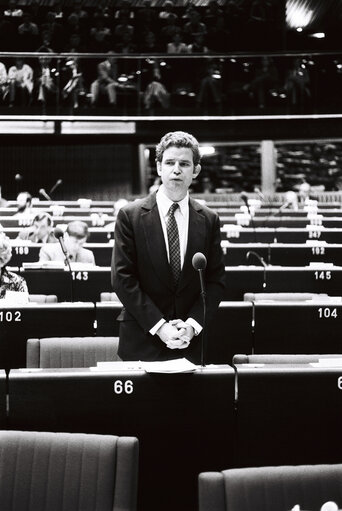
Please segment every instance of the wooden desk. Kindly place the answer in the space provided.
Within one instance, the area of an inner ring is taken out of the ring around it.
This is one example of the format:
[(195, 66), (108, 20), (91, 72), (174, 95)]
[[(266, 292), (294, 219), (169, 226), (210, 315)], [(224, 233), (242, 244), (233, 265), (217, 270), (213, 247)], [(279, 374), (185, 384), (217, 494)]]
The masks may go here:
[(10, 410), (8, 427), (16, 429), (54, 431), (65, 431), (138, 436), (140, 454), (138, 511), (197, 511), (197, 478), (200, 471), (227, 468), (232, 462), (232, 452), (234, 425), (234, 370), (227, 365), (216, 368), (199, 369), (193, 374), (148, 374), (141, 370), (129, 371), (94, 372), (88, 369), (41, 370), (37, 372), (11, 371), (9, 378)]

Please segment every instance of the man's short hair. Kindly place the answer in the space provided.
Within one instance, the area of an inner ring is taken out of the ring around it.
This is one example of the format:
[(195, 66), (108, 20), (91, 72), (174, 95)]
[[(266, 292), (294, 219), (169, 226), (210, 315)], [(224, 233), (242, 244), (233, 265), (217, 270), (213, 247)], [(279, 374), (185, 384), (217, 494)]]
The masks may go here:
[(86, 223), (81, 221), (73, 221), (68, 224), (68, 225), (66, 230), (69, 235), (79, 239), (87, 238), (88, 236), (88, 227)]
[(33, 223), (37, 222), (41, 222), (46, 218), (49, 226), (53, 226), (53, 220), (50, 214), (46, 212), (43, 212), (36, 214), (33, 220)]
[(161, 163), (164, 151), (170, 147), (186, 147), (191, 149), (193, 153), (193, 162), (195, 166), (199, 164), (201, 157), (199, 149), (199, 144), (196, 138), (192, 135), (186, 132), (180, 131), (176, 131), (174, 132), (170, 132), (164, 135), (156, 147), (156, 161)]

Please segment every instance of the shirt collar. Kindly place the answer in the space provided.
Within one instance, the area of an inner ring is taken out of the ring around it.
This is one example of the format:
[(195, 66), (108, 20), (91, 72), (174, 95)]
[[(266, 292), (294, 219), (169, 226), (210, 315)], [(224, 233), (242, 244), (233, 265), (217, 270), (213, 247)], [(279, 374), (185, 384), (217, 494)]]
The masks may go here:
[[(163, 184), (161, 185), (158, 190), (156, 197), (158, 207), (162, 213), (163, 217), (166, 217), (170, 208), (174, 201), (170, 200), (165, 193)], [(187, 192), (186, 196), (182, 200), (178, 202), (180, 211), (184, 217), (188, 212), (189, 206), (189, 193)]]

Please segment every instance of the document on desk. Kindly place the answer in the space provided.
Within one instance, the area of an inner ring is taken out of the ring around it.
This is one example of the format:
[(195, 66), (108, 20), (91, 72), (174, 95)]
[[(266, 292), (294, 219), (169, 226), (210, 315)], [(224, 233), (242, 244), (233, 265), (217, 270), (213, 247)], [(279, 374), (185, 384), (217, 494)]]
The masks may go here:
[(181, 359), (168, 360), (160, 362), (161, 361), (149, 362), (144, 362), (143, 365), (144, 370), (148, 373), (164, 373), (168, 374), (181, 373), (187, 373), (194, 372), (198, 367), (185, 358), (179, 358)]
[(185, 358), (180, 358), (182, 359), (169, 360), (161, 362), (159, 361), (150, 362), (142, 361), (116, 361), (98, 362), (96, 367), (90, 367), (90, 371), (96, 371), (137, 370), (144, 370), (148, 373), (164, 373), (168, 374), (179, 373), (185, 373), (194, 372), (198, 367)]

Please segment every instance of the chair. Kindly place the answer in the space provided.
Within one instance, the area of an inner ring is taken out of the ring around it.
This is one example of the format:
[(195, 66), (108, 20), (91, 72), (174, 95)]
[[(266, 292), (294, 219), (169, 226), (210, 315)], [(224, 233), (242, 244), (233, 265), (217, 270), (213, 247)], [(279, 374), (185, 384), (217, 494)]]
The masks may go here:
[(138, 464), (138, 438), (78, 433), (63, 433), (20, 431), (0, 431), (0, 493), (1, 511), (94, 511), (132, 511), (136, 510)]
[(342, 360), (342, 355), (334, 354), (266, 354), (246, 355), (248, 354), (237, 354), (233, 356), (232, 365), (241, 364), (286, 364), (298, 364), (317, 363), (319, 359), (326, 358), (337, 358)]
[(121, 303), (116, 293), (114, 292), (101, 292), (100, 295), (100, 302), (110, 302)]
[(50, 337), (52, 338), (32, 339), (28, 339), (26, 347), (26, 367), (31, 368), (76, 368), (96, 366), (97, 362), (102, 361), (120, 361), (118, 354), (118, 337)]
[(29, 302), (40, 303), (57, 303), (58, 301), (57, 296), (55, 295), (34, 294), (29, 294)]
[(330, 297), (326, 294), (314, 293), (300, 293), (284, 292), (256, 293), (252, 292), (244, 293), (244, 301), (253, 301), (251, 302), (267, 300), (274, 301), (304, 301), (316, 299), (322, 299), (326, 300)]
[(328, 501), (335, 501), (341, 509), (342, 505), (342, 464), (335, 465), (315, 465), (277, 466), (231, 469), (220, 472), (206, 472), (199, 474), (199, 511), (290, 511), (297, 503), (302, 510), (318, 511), (323, 504)]

